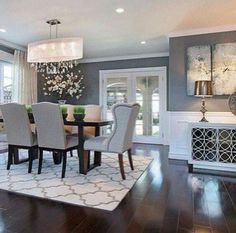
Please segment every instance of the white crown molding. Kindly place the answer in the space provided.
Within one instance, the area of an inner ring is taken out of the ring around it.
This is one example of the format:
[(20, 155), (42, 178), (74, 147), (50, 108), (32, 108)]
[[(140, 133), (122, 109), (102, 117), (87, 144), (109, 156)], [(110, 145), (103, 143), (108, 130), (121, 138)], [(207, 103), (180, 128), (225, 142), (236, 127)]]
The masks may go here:
[(205, 28), (201, 28), (189, 30), (185, 30), (181, 31), (171, 32), (168, 36), (168, 38), (178, 37), (187, 36), (203, 34), (216, 33), (221, 32), (236, 31), (236, 25), (226, 25), (224, 26), (213, 27)]
[(21, 46), (17, 44), (11, 42), (1, 39), (0, 40), (0, 44), (13, 49), (17, 49), (25, 52), (27, 51), (27, 48), (23, 46)]
[(165, 57), (169, 56), (169, 53), (167, 52), (163, 52), (161, 53), (157, 53), (145, 54), (135, 55), (121, 56), (107, 57), (99, 58), (83, 59), (80, 60), (79, 63), (93, 63), (97, 62), (114, 61), (122, 60), (137, 59), (146, 58), (161, 57)]

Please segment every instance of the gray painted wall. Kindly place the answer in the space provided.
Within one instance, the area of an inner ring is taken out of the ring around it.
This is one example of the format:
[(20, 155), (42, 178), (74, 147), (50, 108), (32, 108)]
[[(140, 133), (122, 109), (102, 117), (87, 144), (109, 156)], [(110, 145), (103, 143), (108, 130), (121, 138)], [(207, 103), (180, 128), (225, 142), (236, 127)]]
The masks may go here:
[[(186, 71), (186, 59), (185, 52), (187, 47), (198, 45), (210, 45), (218, 43), (223, 43), (236, 42), (236, 31), (231, 32), (215, 33), (181, 37), (170, 38), (169, 45), (169, 72), (168, 95), (168, 110), (173, 111), (199, 111), (200, 105), (200, 100), (199, 98), (187, 96), (186, 90), (187, 86)], [(207, 99), (207, 109), (210, 111), (229, 111), (228, 107), (227, 102), (228, 97), (217, 96), (209, 99)]]
[[(83, 72), (84, 76), (85, 91), (83, 92), (82, 96), (79, 100), (73, 99), (68, 99), (67, 103), (78, 104), (99, 104), (99, 70), (125, 69), (134, 68), (143, 68), (148, 67), (167, 66), (168, 69), (168, 57), (157, 57), (155, 58), (135, 59), (127, 60), (113, 61), (105, 62), (87, 63), (79, 64), (78, 67), (74, 68), (74, 72), (78, 71), (79, 68)], [(57, 102), (58, 98), (55, 96), (44, 96), (42, 88), (43, 88), (43, 84), (45, 80), (39, 75), (38, 78), (38, 101), (44, 101)]]

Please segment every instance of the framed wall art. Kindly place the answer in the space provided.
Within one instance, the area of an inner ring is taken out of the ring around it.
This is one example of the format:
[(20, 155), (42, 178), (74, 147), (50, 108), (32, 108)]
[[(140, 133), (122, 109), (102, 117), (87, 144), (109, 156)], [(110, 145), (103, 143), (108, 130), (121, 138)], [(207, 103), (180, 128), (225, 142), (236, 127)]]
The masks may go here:
[(214, 95), (229, 95), (236, 91), (236, 43), (227, 43), (223, 44), (216, 44), (212, 46), (212, 81), (213, 87), (212, 85)]
[(209, 45), (204, 45), (202, 46), (195, 46), (187, 48), (187, 95), (194, 95), (194, 85), (195, 81), (202, 80), (211, 80), (211, 46)]

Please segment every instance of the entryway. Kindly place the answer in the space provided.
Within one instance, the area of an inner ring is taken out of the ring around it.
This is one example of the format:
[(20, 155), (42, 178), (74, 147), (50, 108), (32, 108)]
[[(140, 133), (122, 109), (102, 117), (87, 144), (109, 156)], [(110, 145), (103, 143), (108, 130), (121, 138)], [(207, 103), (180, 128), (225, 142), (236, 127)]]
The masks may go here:
[(166, 67), (152, 67), (150, 68), (108, 70), (104, 70), (100, 71), (100, 104), (103, 109), (103, 117), (108, 119), (112, 118), (111, 108), (114, 104), (126, 102), (138, 102), (141, 106), (140, 112), (137, 120), (134, 138), (134, 142), (145, 143), (160, 144), (164, 144), (165, 123), (166, 107)]

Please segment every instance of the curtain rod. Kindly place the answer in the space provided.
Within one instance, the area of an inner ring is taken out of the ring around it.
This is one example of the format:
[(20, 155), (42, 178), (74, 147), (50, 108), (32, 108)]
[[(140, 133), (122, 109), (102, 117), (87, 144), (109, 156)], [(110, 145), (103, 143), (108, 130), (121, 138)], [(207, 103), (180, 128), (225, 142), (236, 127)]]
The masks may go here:
[(8, 47), (12, 49), (20, 50), (26, 52), (27, 50), (27, 48), (23, 46), (21, 46), (17, 44), (11, 42), (1, 39), (0, 40), (0, 44), (4, 46)]

